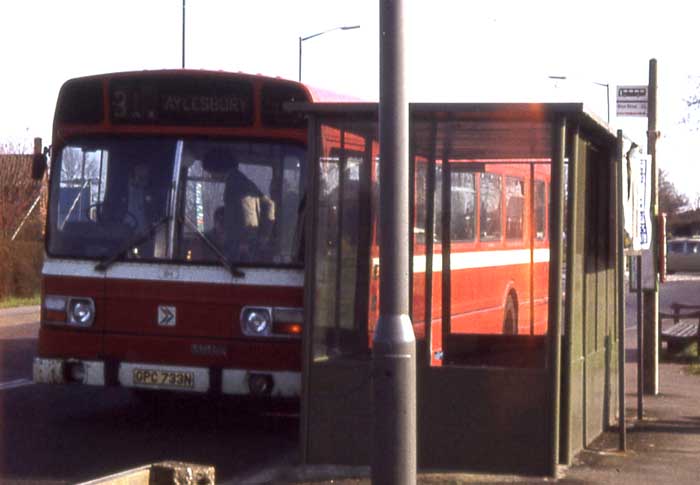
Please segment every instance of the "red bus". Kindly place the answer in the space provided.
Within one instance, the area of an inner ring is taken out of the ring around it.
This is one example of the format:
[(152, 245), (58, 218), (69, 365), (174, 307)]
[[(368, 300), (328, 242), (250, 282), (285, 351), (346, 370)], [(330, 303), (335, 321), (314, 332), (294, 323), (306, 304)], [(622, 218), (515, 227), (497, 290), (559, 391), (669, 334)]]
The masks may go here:
[[(305, 280), (303, 223), (310, 178), (306, 117), (282, 108), (288, 102), (351, 101), (295, 82), (245, 74), (180, 70), (109, 74), (68, 80), (60, 91), (54, 120), (38, 355), (33, 363), (33, 381), (41, 383), (119, 386), (136, 389), (287, 398), (300, 397)], [(425, 338), (425, 275), (431, 273), (436, 288), (450, 286), (449, 302), (434, 292), (431, 313), (435, 365), (441, 365), (441, 334), (540, 335), (546, 332), (548, 252), (547, 217), (549, 159), (433, 160), (417, 157), (414, 183), (413, 306), (417, 338)], [(368, 161), (373, 194), (377, 195), (377, 145), (360, 137), (331, 130), (324, 133), (320, 225), (325, 223), (330, 246), (338, 234), (331, 228), (347, 216), (348, 205), (336, 204), (358, 187), (362, 160)], [(355, 226), (374, 232), (371, 246), (358, 253), (366, 262), (364, 331), (370, 336), (379, 308), (377, 226), (363, 223), (355, 211)], [(325, 251), (326, 256), (357, 243), (351, 221), (340, 222), (350, 236)], [(338, 281), (333, 290), (347, 296), (357, 292), (355, 277)], [(427, 239), (427, 207), (433, 207), (432, 257)], [(434, 169), (437, 186), (431, 190), (426, 183), (429, 170)], [(450, 328), (439, 328), (440, 316), (450, 313)], [(442, 244), (450, 247), (448, 266), (442, 258)], [(339, 182), (345, 178), (347, 195), (339, 196)]]
[(130, 388), (283, 397), (299, 397), (304, 276), (301, 217), (307, 170), (306, 150), (307, 130), (305, 117), (283, 111), (283, 103), (346, 99), (310, 89), (298, 83), (268, 77), (218, 72), (180, 70), (107, 74), (68, 80), (60, 91), (54, 120), (38, 353), (32, 369), (35, 383), (74, 383), (102, 386), (117, 385)]

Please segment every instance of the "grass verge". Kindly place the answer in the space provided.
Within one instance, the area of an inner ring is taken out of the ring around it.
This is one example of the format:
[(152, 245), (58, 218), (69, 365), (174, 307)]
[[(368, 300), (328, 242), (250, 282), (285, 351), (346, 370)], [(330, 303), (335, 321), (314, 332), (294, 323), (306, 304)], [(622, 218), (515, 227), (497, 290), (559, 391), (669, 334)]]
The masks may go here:
[(0, 309), (17, 307), (24, 306), (40, 305), (40, 295), (34, 295), (36, 296), (23, 298), (11, 297), (4, 299), (0, 299)]
[(686, 369), (689, 374), (694, 375), (700, 375), (700, 363), (695, 363), (688, 365), (687, 369)]
[(662, 359), (668, 362), (673, 362), (687, 364), (686, 368), (686, 372), (692, 375), (700, 375), (700, 356), (698, 352), (698, 342), (692, 342), (687, 345), (680, 351), (672, 353), (665, 349), (663, 350)]

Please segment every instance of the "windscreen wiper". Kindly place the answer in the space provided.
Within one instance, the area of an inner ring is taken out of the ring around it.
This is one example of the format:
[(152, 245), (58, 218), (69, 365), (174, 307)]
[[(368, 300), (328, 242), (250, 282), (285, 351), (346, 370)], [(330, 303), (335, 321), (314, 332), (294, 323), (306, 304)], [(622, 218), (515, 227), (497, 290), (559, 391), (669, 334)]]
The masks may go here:
[(215, 243), (213, 242), (200, 231), (194, 223), (185, 216), (180, 221), (191, 228), (209, 247), (214, 253), (219, 261), (234, 277), (241, 278), (245, 276), (244, 272), (234, 266), (229, 260), (221, 251)]
[(120, 246), (116, 252), (108, 257), (102, 260), (95, 266), (95, 270), (100, 271), (104, 271), (116, 261), (131, 248), (139, 245), (149, 240), (154, 234), (157, 228), (172, 218), (168, 214), (153, 224), (145, 231), (137, 234), (127, 240), (127, 242)]

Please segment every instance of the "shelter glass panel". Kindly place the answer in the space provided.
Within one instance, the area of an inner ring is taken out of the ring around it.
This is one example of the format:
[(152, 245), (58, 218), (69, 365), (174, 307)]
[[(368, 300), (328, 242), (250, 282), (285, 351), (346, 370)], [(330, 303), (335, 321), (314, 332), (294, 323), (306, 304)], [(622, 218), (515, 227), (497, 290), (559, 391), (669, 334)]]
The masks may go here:
[[(315, 277), (313, 345), (313, 357), (317, 361), (347, 357), (369, 357), (368, 319), (370, 312), (368, 294), (370, 255), (369, 175), (372, 169), (372, 163), (376, 158), (376, 143), (364, 134), (375, 130), (374, 124), (365, 126), (344, 122), (324, 125), (321, 129), (320, 155), (316, 161), (317, 191), (315, 247)], [(376, 299), (371, 305), (377, 306)]]
[[(430, 365), (452, 365), (522, 367), (544, 367), (548, 311), (549, 242), (543, 236), (547, 219), (546, 190), (550, 178), (551, 153), (550, 130), (548, 122), (524, 123), (415, 120), (411, 129), (413, 153), (413, 191), (412, 318), (418, 343), (425, 341)], [(371, 356), (371, 338), (380, 310), (379, 278), (381, 271), (378, 216), (380, 180), (376, 123), (341, 120), (322, 126), (317, 158), (317, 192), (314, 267), (315, 271), (313, 349), (314, 360)]]
[[(432, 284), (413, 293), (414, 298), (425, 298), (424, 315), (430, 315), (438, 325), (431, 328), (431, 366), (453, 365), (515, 367), (544, 367), (548, 311), (549, 242), (544, 238), (547, 213), (545, 190), (550, 177), (551, 153), (550, 128), (547, 122), (511, 123), (496, 121), (426, 121), (414, 123), (412, 144), (418, 157), (428, 168), (433, 162), (435, 175), (432, 187), (419, 162), (415, 172), (426, 193), (434, 192), (432, 208), (426, 202), (429, 197), (417, 189), (415, 203), (418, 240), (426, 244), (416, 244), (414, 260), (426, 263), (415, 267), (425, 271), (424, 281)], [(429, 212), (433, 209), (433, 257), (428, 259)]]

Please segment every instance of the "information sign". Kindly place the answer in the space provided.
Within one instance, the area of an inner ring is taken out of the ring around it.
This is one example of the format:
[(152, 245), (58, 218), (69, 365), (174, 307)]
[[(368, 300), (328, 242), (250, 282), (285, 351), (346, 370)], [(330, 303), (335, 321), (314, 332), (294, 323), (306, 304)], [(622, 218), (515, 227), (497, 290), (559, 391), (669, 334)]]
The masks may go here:
[(643, 155), (631, 150), (625, 158), (626, 168), (623, 172), (623, 187), (628, 188), (624, 194), (624, 211), (625, 247), (627, 254), (639, 254), (639, 251), (650, 249), (652, 234), (651, 207), (651, 161), (649, 155)]
[(637, 85), (633, 86), (617, 86), (617, 116), (640, 116), (644, 117), (648, 116), (648, 86), (644, 85)]

